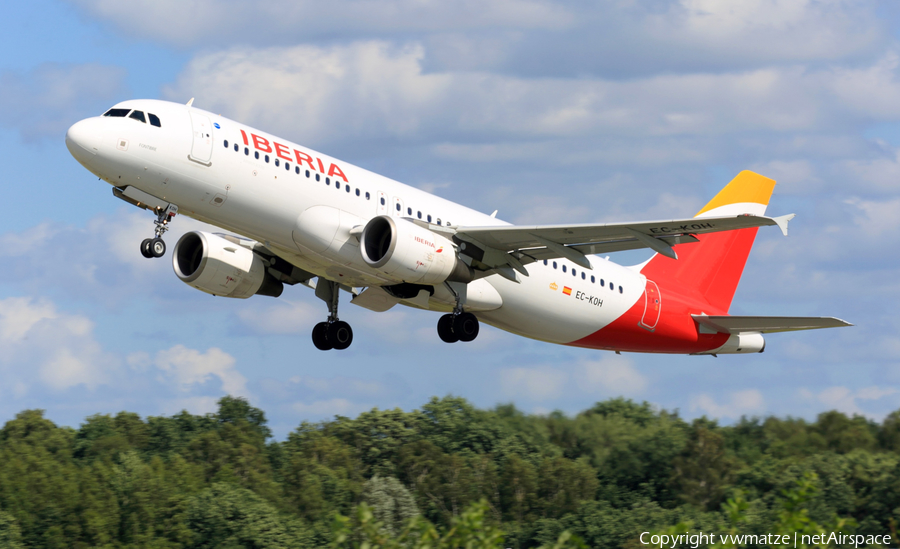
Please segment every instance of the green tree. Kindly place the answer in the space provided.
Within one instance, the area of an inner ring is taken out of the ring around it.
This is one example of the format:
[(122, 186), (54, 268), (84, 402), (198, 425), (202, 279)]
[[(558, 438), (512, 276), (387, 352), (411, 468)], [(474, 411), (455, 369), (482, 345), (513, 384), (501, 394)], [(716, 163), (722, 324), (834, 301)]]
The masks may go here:
[(187, 525), (192, 534), (191, 547), (202, 548), (294, 549), (312, 547), (314, 543), (311, 532), (295, 519), (280, 515), (276, 509), (251, 491), (225, 483), (217, 483), (188, 501)]
[(376, 475), (365, 483), (361, 496), (362, 502), (370, 506), (374, 519), (381, 523), (387, 534), (394, 536), (398, 534), (412, 518), (420, 514), (412, 495), (395, 477), (380, 477)]
[(0, 511), (0, 549), (24, 549), (25, 547), (22, 543), (21, 533), (16, 520), (12, 516)]

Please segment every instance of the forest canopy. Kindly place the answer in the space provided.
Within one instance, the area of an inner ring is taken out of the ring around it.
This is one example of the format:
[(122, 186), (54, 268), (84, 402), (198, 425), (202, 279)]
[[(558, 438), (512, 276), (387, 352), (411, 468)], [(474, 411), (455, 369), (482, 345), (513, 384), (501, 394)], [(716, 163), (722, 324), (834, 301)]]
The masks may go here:
[[(794, 418), (744, 418), (729, 426), (703, 417), (688, 422), (675, 413), (625, 399), (606, 400), (578, 414), (527, 415), (509, 404), (484, 411), (457, 397), (434, 398), (416, 411), (374, 409), (356, 417), (301, 424), (282, 441), (273, 440), (264, 412), (241, 398), (223, 397), (214, 414), (142, 418), (133, 412), (91, 416), (77, 429), (55, 425), (39, 410), (24, 410), (0, 429), (0, 548), (161, 547), (374, 547), (646, 547), (639, 535), (699, 532), (750, 534), (838, 531), (866, 536), (892, 535), (897, 546), (896, 524), (900, 519), (900, 410), (879, 422), (830, 410), (811, 422)], [(752, 539), (720, 546), (764, 546)]]

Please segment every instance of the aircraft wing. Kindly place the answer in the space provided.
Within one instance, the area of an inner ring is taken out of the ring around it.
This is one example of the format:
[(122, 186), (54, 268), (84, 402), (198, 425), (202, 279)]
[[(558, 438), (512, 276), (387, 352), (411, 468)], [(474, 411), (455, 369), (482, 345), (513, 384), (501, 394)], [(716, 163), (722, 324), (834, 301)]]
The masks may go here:
[[(695, 235), (715, 232), (774, 225), (778, 226), (787, 235), (787, 224), (794, 214), (774, 218), (747, 214), (734, 216), (694, 218), (631, 223), (527, 226), (514, 225), (473, 227), (461, 226), (454, 229), (454, 236), (463, 242), (461, 250), (488, 267), (497, 268), (510, 267), (527, 276), (523, 265), (537, 260), (564, 257), (587, 269), (593, 268), (583, 255), (605, 253), (642, 248), (649, 248), (674, 259), (678, 259), (672, 245), (697, 241)], [(473, 244), (474, 248), (467, 251), (465, 243)]]
[(737, 334), (742, 333), (772, 333), (836, 327), (854, 326), (849, 323), (833, 317), (787, 317), (765, 316), (723, 316), (691, 315), (701, 326), (719, 333)]

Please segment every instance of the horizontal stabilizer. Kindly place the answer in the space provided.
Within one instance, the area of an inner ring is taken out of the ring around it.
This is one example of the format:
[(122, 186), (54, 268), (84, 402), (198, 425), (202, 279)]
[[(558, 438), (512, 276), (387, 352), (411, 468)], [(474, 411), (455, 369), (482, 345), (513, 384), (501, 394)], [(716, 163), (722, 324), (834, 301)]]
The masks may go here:
[(725, 315), (721, 316), (691, 315), (701, 326), (718, 333), (736, 334), (747, 333), (772, 333), (837, 327), (854, 326), (840, 319), (832, 317), (788, 317), (766, 316), (735, 316)]

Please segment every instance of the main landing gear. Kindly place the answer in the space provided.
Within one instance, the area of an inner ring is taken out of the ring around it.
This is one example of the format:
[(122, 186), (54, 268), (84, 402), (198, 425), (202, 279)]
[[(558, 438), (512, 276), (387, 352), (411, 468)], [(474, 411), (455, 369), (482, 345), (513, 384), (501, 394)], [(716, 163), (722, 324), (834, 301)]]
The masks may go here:
[(146, 258), (158, 258), (164, 256), (166, 251), (166, 245), (161, 236), (169, 229), (168, 225), (177, 212), (177, 206), (170, 204), (164, 209), (160, 207), (155, 209), (157, 215), (157, 219), (154, 223), (156, 227), (155, 230), (155, 238), (144, 239), (140, 246), (141, 254)]
[(339, 284), (319, 277), (316, 287), (316, 296), (323, 300), (328, 307), (329, 315), (327, 321), (316, 324), (312, 331), (312, 339), (316, 348), (323, 351), (332, 349), (341, 350), (348, 348), (352, 342), (353, 333), (349, 324), (338, 319)]
[(443, 315), (439, 320), (437, 326), (438, 334), (441, 340), (447, 343), (454, 343), (458, 341), (469, 342), (474, 340), (477, 336), (479, 332), (479, 322), (477, 318), (474, 314), (462, 311), (462, 300), (460, 295), (448, 283), (447, 288), (453, 293), (456, 298), (456, 304), (453, 313)]

